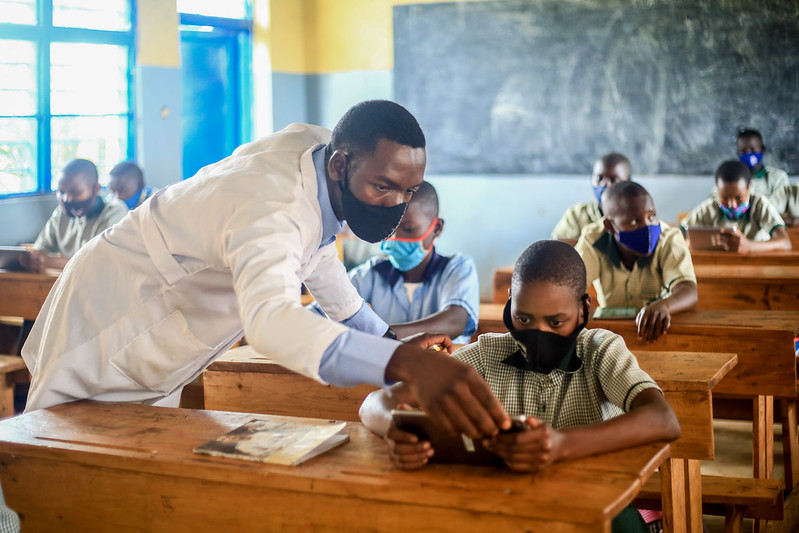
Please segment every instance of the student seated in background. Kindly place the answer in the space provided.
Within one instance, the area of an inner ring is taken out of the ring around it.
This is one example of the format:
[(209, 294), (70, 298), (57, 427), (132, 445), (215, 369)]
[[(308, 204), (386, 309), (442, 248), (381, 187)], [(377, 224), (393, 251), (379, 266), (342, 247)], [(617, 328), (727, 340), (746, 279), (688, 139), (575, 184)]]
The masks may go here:
[(799, 183), (794, 183), (785, 186), (776, 191), (770, 198), (773, 205), (781, 215), (787, 227), (793, 227), (799, 225)]
[(681, 224), (683, 229), (694, 227), (714, 227), (723, 228), (719, 237), (721, 246), (726, 250), (744, 253), (791, 249), (791, 243), (783, 221), (778, 211), (766, 197), (751, 191), (751, 173), (748, 167), (738, 160), (727, 160), (719, 166), (715, 176), (716, 194), (696, 207)]
[[(456, 351), (451, 357), (473, 366), (485, 380), (508, 414), (525, 415), (528, 429), (517, 433), (501, 433), (485, 440), (486, 446), (497, 453), (511, 469), (524, 472), (537, 472), (556, 462), (657, 442), (676, 440), (681, 432), (676, 416), (651, 377), (639, 368), (635, 356), (628, 350), (622, 337), (606, 330), (585, 328), (589, 318), (589, 296), (585, 293), (586, 269), (578, 253), (567, 242), (539, 241), (528, 247), (514, 264), (510, 297), (504, 310), (504, 321), (510, 333), (485, 333), (475, 342)], [(422, 468), (435, 453), (430, 444), (396, 428), (391, 419), (390, 410), (401, 404), (413, 405), (403, 383), (371, 393), (361, 406), (360, 417), (368, 428), (386, 439), (392, 464), (401, 469)], [(613, 521), (613, 531), (647, 531), (641, 516), (630, 506)]]
[(129, 210), (135, 208), (145, 201), (152, 193), (152, 189), (146, 186), (144, 180), (143, 172), (135, 162), (127, 161), (116, 164), (110, 172), (110, 181), (108, 187), (113, 196), (124, 203)]
[(595, 162), (591, 179), (591, 185), (596, 199), (594, 201), (576, 204), (567, 210), (555, 227), (552, 233), (552, 239), (577, 239), (583, 228), (591, 223), (601, 220), (603, 216), (601, 205), (602, 194), (606, 188), (619, 181), (629, 181), (631, 177), (631, 166), (629, 160), (623, 155), (616, 153), (611, 153), (602, 157)]
[(415, 192), (401, 221), (393, 236), (382, 243), (381, 248), (387, 258), (373, 258), (349, 272), (352, 283), (360, 295), (400, 338), (423, 332), (447, 333), (456, 344), (468, 343), (477, 326), (479, 305), (479, 285), (476, 267), (471, 258), (461, 254), (442, 256), (435, 252), (434, 241), (442, 232), (444, 220), (439, 217), (439, 200), (435, 188), (427, 182), (422, 182), (419, 190)]
[(36, 272), (41, 272), (48, 268), (62, 269), (70, 258), (87, 242), (123, 218), (127, 213), (127, 209), (121, 202), (111, 199), (103, 199), (99, 194), (100, 188), (96, 166), (92, 162), (84, 159), (74, 159), (64, 167), (58, 181), (56, 194), (59, 204), (53, 212), (38, 236), (29, 255), (24, 262), (27, 269)]
[(659, 221), (653, 199), (640, 184), (631, 181), (617, 183), (606, 190), (603, 196), (604, 219), (585, 227), (576, 246), (586, 265), (588, 283), (594, 283), (597, 293), (598, 302), (601, 307), (628, 307), (640, 309), (636, 318), (639, 337), (651, 342), (669, 330), (671, 315), (695, 308), (697, 301), (696, 278), (690, 254), (680, 230)]
[(736, 145), (738, 157), (752, 172), (752, 192), (769, 198), (779, 189), (789, 184), (789, 180), (785, 171), (764, 164), (763, 157), (766, 151), (761, 133), (753, 129), (741, 129), (737, 136)]

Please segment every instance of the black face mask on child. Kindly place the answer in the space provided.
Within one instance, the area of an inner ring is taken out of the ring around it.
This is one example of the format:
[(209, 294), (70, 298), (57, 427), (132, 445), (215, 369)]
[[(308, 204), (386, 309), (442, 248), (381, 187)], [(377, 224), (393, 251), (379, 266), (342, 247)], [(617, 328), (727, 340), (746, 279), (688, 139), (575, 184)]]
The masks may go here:
[(504, 323), (510, 333), (519, 346), (522, 353), (533, 371), (544, 374), (548, 374), (560, 366), (565, 357), (571, 354), (575, 348), (577, 336), (587, 325), (589, 315), (588, 294), (582, 296), (582, 304), (584, 315), (583, 323), (579, 325), (571, 335), (565, 336), (536, 329), (524, 329), (518, 330), (513, 327), (511, 316), (511, 300), (509, 299), (504, 309), (503, 318)]

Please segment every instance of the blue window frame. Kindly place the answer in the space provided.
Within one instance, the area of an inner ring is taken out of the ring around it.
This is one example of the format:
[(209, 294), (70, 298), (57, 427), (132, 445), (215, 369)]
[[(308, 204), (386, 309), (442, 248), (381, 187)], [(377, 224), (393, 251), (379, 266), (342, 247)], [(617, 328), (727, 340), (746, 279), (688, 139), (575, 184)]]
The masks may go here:
[(119, 161), (133, 157), (134, 141), (133, 99), (134, 29), (135, 16), (131, 0), (0, 0), (0, 197), (52, 191), (55, 187), (57, 174), (62, 166), (75, 157), (90, 159), (97, 165), (102, 184), (107, 180), (108, 170)]

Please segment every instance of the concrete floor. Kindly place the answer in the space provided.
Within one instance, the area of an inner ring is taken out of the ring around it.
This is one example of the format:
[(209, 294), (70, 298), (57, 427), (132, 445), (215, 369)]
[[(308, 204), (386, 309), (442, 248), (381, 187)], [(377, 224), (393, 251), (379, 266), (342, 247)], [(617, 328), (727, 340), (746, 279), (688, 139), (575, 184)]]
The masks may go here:
[[(751, 422), (742, 421), (714, 420), (716, 460), (702, 462), (702, 473), (706, 474), (736, 477), (752, 477), (752, 426)], [(770, 523), (766, 526), (765, 531), (771, 533), (792, 533), (799, 532), (799, 495), (793, 494), (786, 498), (785, 518), (782, 522)], [(774, 446), (775, 450), (774, 467), (775, 478), (784, 479), (784, 473), (782, 453), (782, 429), (777, 425), (775, 429)], [(704, 520), (709, 533), (724, 533), (724, 517), (705, 516)], [(745, 519), (744, 524), (744, 532), (752, 531), (752, 520)]]

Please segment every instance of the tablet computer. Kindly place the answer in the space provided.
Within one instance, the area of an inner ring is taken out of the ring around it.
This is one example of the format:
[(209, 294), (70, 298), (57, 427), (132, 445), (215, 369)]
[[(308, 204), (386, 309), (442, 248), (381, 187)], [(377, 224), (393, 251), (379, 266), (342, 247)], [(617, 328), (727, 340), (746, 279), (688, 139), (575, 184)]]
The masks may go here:
[[(504, 464), (500, 456), (483, 447), (481, 439), (472, 439), (462, 434), (453, 434), (438, 425), (422, 411), (416, 410), (392, 410), (391, 414), (395, 424), (398, 429), (417, 435), (420, 439), (429, 441), (435, 453), (429, 460), (433, 463), (484, 465), (500, 466)], [(526, 417), (521, 415), (516, 417), (512, 417), (512, 426), (510, 432), (527, 430)]]
[(633, 307), (601, 307), (594, 310), (593, 319), (632, 319), (636, 317), (637, 313), (637, 308)]
[(20, 271), (24, 269), (21, 262), (22, 258), (28, 254), (27, 248), (15, 246), (0, 246), (0, 269)]
[(687, 234), (691, 249), (705, 251), (724, 251), (720, 237), (720, 228), (712, 227), (688, 227)]

